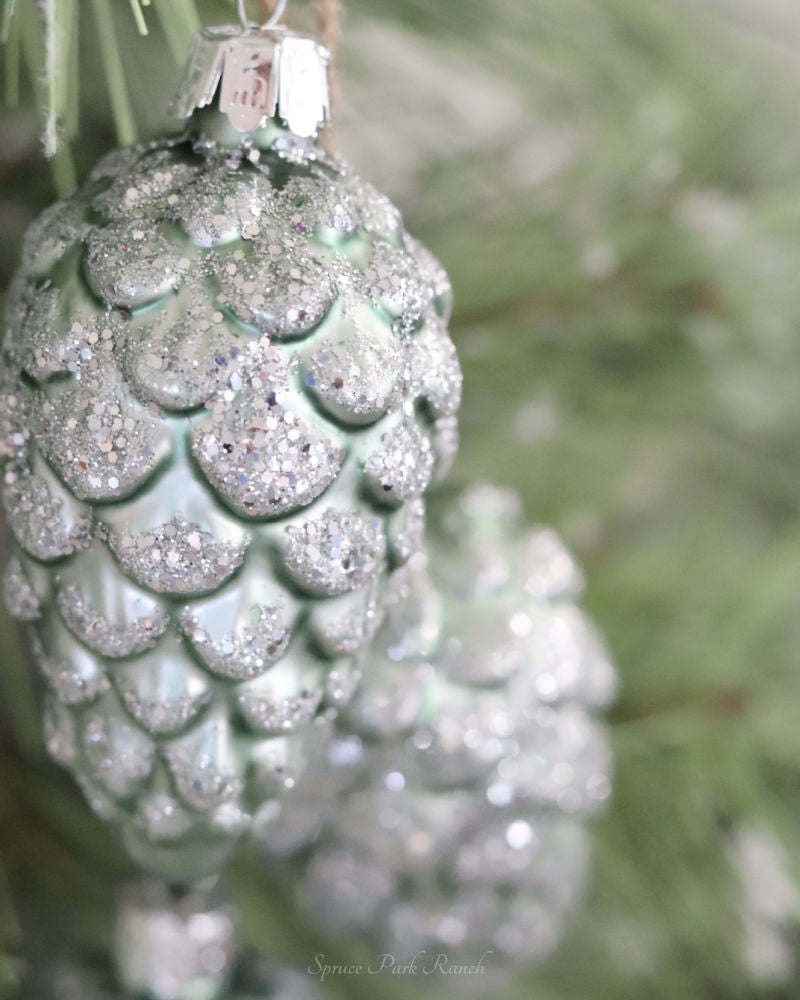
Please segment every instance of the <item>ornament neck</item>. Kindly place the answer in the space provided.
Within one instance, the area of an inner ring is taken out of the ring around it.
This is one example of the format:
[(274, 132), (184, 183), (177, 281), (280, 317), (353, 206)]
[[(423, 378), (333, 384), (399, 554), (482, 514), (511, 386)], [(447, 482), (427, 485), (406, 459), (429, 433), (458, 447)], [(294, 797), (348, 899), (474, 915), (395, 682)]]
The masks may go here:
[(195, 109), (188, 122), (188, 135), (193, 139), (210, 143), (218, 147), (227, 148), (245, 147), (264, 150), (272, 148), (278, 140), (291, 133), (282, 122), (276, 119), (270, 119), (262, 126), (252, 131), (243, 132), (233, 126), (228, 116), (216, 107)]

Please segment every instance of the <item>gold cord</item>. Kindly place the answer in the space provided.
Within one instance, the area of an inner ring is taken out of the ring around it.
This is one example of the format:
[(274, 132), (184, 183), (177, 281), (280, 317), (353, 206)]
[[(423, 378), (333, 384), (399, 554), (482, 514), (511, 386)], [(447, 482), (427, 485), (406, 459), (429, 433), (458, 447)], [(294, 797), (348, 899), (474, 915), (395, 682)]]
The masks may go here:
[(332, 59), (338, 43), (340, 25), (340, 0), (317, 0), (318, 14), (318, 30), (321, 42), (330, 50)]
[[(321, 41), (329, 50), (333, 59), (339, 37), (340, 23), (340, 0), (316, 0), (318, 13), (318, 33)], [(260, 22), (265, 23), (272, 17), (277, 7), (278, 0), (260, 0)]]

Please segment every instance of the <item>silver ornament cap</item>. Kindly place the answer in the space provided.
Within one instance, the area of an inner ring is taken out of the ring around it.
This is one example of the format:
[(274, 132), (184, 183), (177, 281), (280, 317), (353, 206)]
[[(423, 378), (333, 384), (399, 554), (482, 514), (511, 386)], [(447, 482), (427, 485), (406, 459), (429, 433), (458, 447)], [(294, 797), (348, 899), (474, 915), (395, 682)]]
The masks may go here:
[(290, 132), (302, 138), (313, 138), (330, 119), (330, 92), (328, 76), (329, 51), (312, 37), (280, 28), (217, 27), (206, 29), (197, 36), (171, 109), (173, 117), (187, 120), (196, 110), (211, 106), (217, 99), (219, 111), (226, 115), (232, 127), (242, 133), (255, 132), (274, 118), (282, 120)]

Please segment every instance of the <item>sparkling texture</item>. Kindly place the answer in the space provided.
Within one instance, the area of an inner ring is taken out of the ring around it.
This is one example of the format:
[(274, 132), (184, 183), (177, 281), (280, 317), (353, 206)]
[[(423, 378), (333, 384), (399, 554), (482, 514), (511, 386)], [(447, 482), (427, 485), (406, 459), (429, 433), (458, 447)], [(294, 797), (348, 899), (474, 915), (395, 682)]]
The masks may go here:
[(244, 175), (231, 171), (229, 164), (222, 159), (210, 162), (202, 188), (184, 186), (177, 199), (175, 215), (196, 245), (207, 247), (224, 244), (240, 238), (248, 240), (258, 235), (273, 193), (270, 183), (264, 175), (256, 172)]
[(94, 778), (115, 798), (125, 798), (134, 792), (138, 786), (150, 773), (154, 764), (155, 749), (150, 740), (135, 727), (124, 722), (119, 718), (95, 712), (86, 721), (83, 736), (83, 747)]
[(375, 335), (359, 329), (358, 320), (354, 319), (355, 332), (342, 342), (324, 341), (311, 356), (306, 367), (304, 384), (332, 414), (347, 422), (360, 423), (375, 420), (388, 410), (399, 398), (399, 383), (405, 359), (405, 343), (378, 339)]
[(15, 379), (13, 372), (3, 365), (0, 369), (0, 461), (12, 458), (25, 462), (26, 448), (30, 435), (28, 424), (31, 410), (32, 394), (30, 389)]
[(32, 642), (32, 651), (38, 666), (60, 700), (66, 705), (78, 705), (93, 701), (109, 687), (109, 682), (95, 660), (88, 655), (73, 659), (48, 655), (38, 637), (34, 634)]
[(134, 577), (139, 584), (159, 593), (201, 594), (214, 589), (229, 578), (243, 562), (245, 542), (238, 546), (227, 542), (219, 542), (208, 532), (203, 531), (198, 524), (188, 522), (178, 513), (170, 522), (153, 530), (123, 535), (112, 533), (109, 537), (109, 543), (125, 572)]
[(184, 802), (198, 810), (209, 810), (226, 801), (237, 797), (241, 792), (241, 780), (230, 771), (221, 769), (212, 755), (187, 745), (171, 745), (165, 753), (180, 795)]
[(8, 561), (4, 571), (3, 590), (5, 606), (12, 617), (23, 622), (31, 622), (39, 618), (41, 613), (41, 603), (39, 598), (28, 580), (21, 562), (19, 558), (15, 556)]
[(75, 585), (69, 585), (60, 589), (58, 595), (58, 606), (63, 620), (78, 638), (95, 651), (110, 658), (124, 657), (141, 652), (154, 646), (158, 637), (165, 631), (169, 620), (164, 612), (158, 611), (150, 617), (143, 617), (128, 625), (122, 626), (114, 625), (96, 611), (81, 589)]
[(228, 503), (241, 515), (257, 517), (282, 515), (312, 502), (337, 477), (345, 452), (333, 439), (316, 435), (293, 410), (280, 404), (274, 391), (244, 390), (226, 409), (224, 403), (194, 429), (193, 452), (209, 481)]
[(44, 407), (42, 443), (43, 451), (69, 487), (81, 499), (101, 500), (129, 495), (167, 457), (169, 445), (165, 430), (122, 392), (115, 389), (108, 378), (87, 378), (80, 386), (62, 392)]
[(258, 328), (262, 333), (281, 339), (291, 338), (307, 333), (321, 322), (334, 301), (335, 289), (331, 275), (316, 258), (305, 249), (303, 235), (289, 235), (284, 230), (266, 233), (245, 249), (236, 249), (222, 265), (218, 276), (220, 291), (218, 302), (231, 310), (241, 322)]
[(154, 698), (143, 695), (133, 680), (124, 677), (116, 679), (116, 685), (125, 706), (133, 717), (150, 733), (156, 735), (172, 734), (179, 731), (203, 709), (211, 700), (210, 693), (206, 691), (196, 694), (182, 694), (171, 697)]
[[(78, 319), (73, 323), (59, 323), (59, 313), (63, 299), (57, 287), (50, 285), (40, 290), (25, 303), (16, 353), (28, 373), (40, 379), (67, 369), (69, 355), (76, 353), (81, 337), (83, 326)], [(53, 337), (53, 329), (59, 332), (59, 337)]]
[(9, 291), (0, 380), (0, 454), (3, 502), (12, 537), (4, 589), (10, 612), (31, 625), (36, 660), (47, 682), (47, 743), (53, 758), (70, 768), (97, 813), (113, 823), (135, 862), (172, 881), (191, 882), (217, 872), (238, 836), (299, 779), (316, 744), (355, 693), (360, 664), (393, 597), (387, 575), (421, 546), (423, 514), (420, 498), (441, 448), (435, 421), (452, 417), (458, 371), (444, 327), (449, 287), (438, 263), (409, 237), (393, 204), (316, 142), (271, 129), (273, 145), (240, 147), (205, 135), (161, 140), (111, 153), (98, 164), (85, 187), (42, 215), (26, 236), (21, 267)]
[(139, 818), (148, 838), (154, 841), (170, 841), (180, 838), (191, 829), (192, 820), (188, 813), (171, 795), (159, 794), (143, 802), (139, 811)]
[(383, 567), (386, 550), (386, 540), (378, 518), (365, 519), (357, 510), (339, 511), (328, 509), (319, 520), (308, 521), (301, 527), (292, 525), (286, 528), (287, 542), (285, 559), (287, 567), (300, 586), (311, 592), (333, 596), (361, 587), (379, 573)]
[(392, 520), (390, 528), (390, 542), (392, 551), (398, 562), (404, 563), (423, 550), (425, 534), (425, 505), (423, 499), (417, 498), (406, 503)]
[(396, 320), (401, 330), (409, 331), (418, 329), (422, 323), (425, 312), (432, 299), (433, 289), (425, 281), (411, 255), (387, 242), (378, 241), (374, 245), (369, 265), (364, 273), (364, 289), (369, 298), (378, 306), (385, 310), (392, 320)]
[(307, 177), (297, 176), (291, 178), (279, 195), (301, 232), (330, 231), (330, 236), (341, 238), (351, 235), (359, 224), (358, 209), (352, 192), (320, 174), (316, 173)]
[(277, 697), (270, 697), (265, 693), (258, 693), (248, 691), (238, 696), (240, 711), (250, 727), (261, 732), (275, 734), (294, 731), (309, 722), (313, 717), (322, 700), (322, 691), (303, 691), (296, 697), (287, 698)]
[(169, 410), (185, 411), (202, 406), (236, 371), (242, 354), (244, 338), (227, 322), (224, 314), (207, 297), (201, 284), (196, 282), (186, 286), (178, 296), (171, 297), (158, 308), (128, 319), (123, 328), (123, 336), (118, 349), (124, 374), (136, 394), (145, 401), (155, 403)]
[(365, 472), (372, 488), (379, 498), (391, 502), (402, 502), (418, 498), (429, 485), (433, 471), (434, 459), (430, 439), (422, 433), (414, 422), (408, 421), (386, 434), (379, 450), (370, 455), (365, 464)]
[(326, 603), (315, 609), (312, 630), (316, 640), (328, 655), (333, 656), (354, 654), (368, 645), (375, 635), (383, 619), (383, 609), (377, 587), (373, 584), (355, 593), (352, 598), (348, 597)]
[(235, 633), (226, 634), (220, 641), (213, 641), (207, 630), (202, 627), (190, 608), (186, 608), (181, 615), (181, 626), (197, 654), (208, 669), (219, 676), (237, 680), (248, 680), (260, 675), (283, 655), (289, 644), (290, 632), (283, 623), (278, 609), (264, 606), (252, 608), (251, 617), (252, 623)]
[(112, 305), (127, 308), (139, 306), (177, 289), (189, 264), (181, 248), (164, 232), (143, 224), (134, 219), (115, 222), (106, 227), (91, 231), (87, 242), (86, 273), (92, 290)]
[(46, 749), (50, 757), (57, 763), (65, 767), (70, 767), (74, 765), (78, 751), (74, 719), (72, 714), (67, 707), (55, 698), (52, 694), (48, 694), (45, 701), (44, 720), (44, 736)]
[[(3, 499), (7, 522), (16, 540), (26, 552), (42, 561), (56, 560), (88, 545), (90, 533), (90, 516), (75, 505), (67, 505), (61, 498), (53, 495), (44, 479), (32, 474), (26, 467), (15, 465), (5, 471), (3, 485)], [(75, 509), (81, 511), (74, 516), (70, 516)]]
[(443, 323), (429, 323), (414, 339), (413, 370), (419, 393), (426, 401), (435, 417), (454, 417), (460, 407), (463, 380), (459, 360), (454, 346)]
[(453, 290), (447, 272), (438, 259), (425, 246), (407, 232), (404, 236), (404, 244), (407, 251), (414, 259), (422, 281), (433, 291), (433, 301), (437, 315), (447, 323), (451, 317), (453, 306)]
[(13, 350), (13, 354), (27, 374), (39, 384), (46, 384), (53, 381), (52, 376), (67, 373), (78, 375), (96, 375), (108, 360), (113, 347), (113, 339), (120, 327), (121, 313), (108, 309), (100, 313), (91, 297), (78, 291), (73, 283), (68, 282), (62, 287), (49, 283), (42, 289), (37, 291), (24, 303), (19, 341)]

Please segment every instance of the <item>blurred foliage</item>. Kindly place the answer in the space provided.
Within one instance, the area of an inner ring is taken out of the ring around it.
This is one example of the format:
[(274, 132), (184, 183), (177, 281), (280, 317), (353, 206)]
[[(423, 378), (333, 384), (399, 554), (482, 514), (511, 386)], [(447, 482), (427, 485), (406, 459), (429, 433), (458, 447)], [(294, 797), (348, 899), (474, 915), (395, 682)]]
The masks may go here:
[[(731, 863), (737, 830), (759, 828), (781, 843), (793, 878), (800, 854), (800, 506), (800, 198), (797, 55), (800, 21), (789, 2), (689, 0), (350, 0), (339, 59), (341, 104), (337, 143), (366, 175), (399, 201), (411, 228), (445, 260), (458, 294), (454, 330), (467, 376), (458, 477), (496, 479), (521, 489), (531, 516), (561, 529), (589, 570), (588, 602), (618, 657), (623, 690), (613, 718), (618, 767), (614, 805), (597, 827), (595, 877), (587, 907), (561, 951), (544, 969), (520, 978), (509, 998), (788, 998), (800, 995), (793, 906), (775, 909), (767, 923), (789, 952), (756, 975), (744, 931), (748, 909), (758, 905)], [(42, 758), (32, 677), (19, 639), (7, 623), (2, 631), (0, 798), (0, 997), (13, 996), (22, 969), (60, 953), (104, 954), (115, 888), (129, 867), (66, 779)], [(7, 281), (24, 225), (54, 195), (51, 174), (41, 155), (32, 77), (22, 75), (19, 109), (2, 112), (0, 272)], [(305, 965), (318, 950), (346, 958), (359, 944), (325, 941), (290, 908), (291, 890), (277, 871), (271, 883), (244, 850), (229, 872), (249, 942)], [(139, 38), (128, 0), (112, 0), (122, 69), (133, 115), (144, 134), (156, 133), (176, 74), (163, 19), (148, 13), (151, 35)], [(78, 177), (116, 138), (97, 34), (81, 29), (76, 40), (81, 70), (80, 142), (71, 143)], [(412, 995), (409, 983), (350, 979), (331, 982), (332, 996)], [(225, 20), (231, 5), (207, 0), (197, 4), (202, 21)]]

